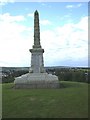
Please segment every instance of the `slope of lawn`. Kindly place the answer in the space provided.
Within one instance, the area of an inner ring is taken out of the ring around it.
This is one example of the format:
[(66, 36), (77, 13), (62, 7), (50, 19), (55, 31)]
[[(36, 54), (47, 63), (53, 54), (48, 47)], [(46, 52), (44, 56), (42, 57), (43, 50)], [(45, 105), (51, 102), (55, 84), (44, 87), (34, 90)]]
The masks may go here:
[(0, 120), (2, 117), (2, 84), (0, 84)]
[(2, 113), (3, 118), (87, 118), (88, 116), (88, 84), (86, 83), (75, 82), (71, 82), (61, 81), (61, 88), (59, 89), (14, 89), (13, 86), (14, 84), (11, 83), (3, 84), (3, 92), (2, 99), (3, 97), (2, 107), (3, 105), (2, 111), (3, 115)]

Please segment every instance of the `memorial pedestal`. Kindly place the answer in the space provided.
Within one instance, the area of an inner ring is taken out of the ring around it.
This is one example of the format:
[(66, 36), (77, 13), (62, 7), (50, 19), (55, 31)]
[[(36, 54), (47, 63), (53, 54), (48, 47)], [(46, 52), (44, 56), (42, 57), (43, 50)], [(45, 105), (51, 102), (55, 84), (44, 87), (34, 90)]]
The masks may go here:
[(19, 77), (15, 78), (14, 85), (15, 83), (15, 88), (59, 88), (60, 86), (59, 87), (59, 82), (57, 76), (51, 74), (43, 73), (28, 73)]

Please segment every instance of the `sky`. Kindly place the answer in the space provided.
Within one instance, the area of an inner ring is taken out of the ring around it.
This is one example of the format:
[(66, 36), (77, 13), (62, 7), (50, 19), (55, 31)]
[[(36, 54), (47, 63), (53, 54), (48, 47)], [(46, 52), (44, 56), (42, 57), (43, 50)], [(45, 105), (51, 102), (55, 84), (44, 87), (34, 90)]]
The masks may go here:
[(0, 0), (0, 52), (0, 66), (5, 67), (27, 67), (31, 66), (31, 54), (28, 50), (32, 48), (34, 41), (34, 14), (35, 10), (38, 10), (39, 14), (40, 30), (40, 37), (41, 45), (44, 50), (45, 51), (43, 55), (44, 57), (44, 66), (62, 66), (83, 67), (87, 67), (88, 65), (88, 2), (58, 2), (46, 2), (42, 1), (36, 2), (21, 2), (23, 1), (18, 2), (13, 0), (2, 2), (2, 0)]

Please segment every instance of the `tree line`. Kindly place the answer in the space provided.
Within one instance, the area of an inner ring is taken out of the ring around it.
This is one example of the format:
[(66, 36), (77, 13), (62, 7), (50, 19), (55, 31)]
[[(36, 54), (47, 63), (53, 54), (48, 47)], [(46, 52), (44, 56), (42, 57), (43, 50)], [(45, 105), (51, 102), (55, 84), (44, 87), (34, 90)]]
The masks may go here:
[(60, 69), (56, 69), (48, 70), (48, 74), (49, 72), (54, 74), (57, 75), (59, 80), (62, 81), (72, 81), (81, 82), (85, 82), (90, 83), (89, 79), (88, 78), (90, 71), (89, 71), (86, 69), (72, 69), (66, 68), (62, 68)]
[(4, 71), (4, 74), (6, 74), (6, 76), (2, 76), (2, 83), (7, 83), (14, 82), (16, 76), (17, 77), (18, 77), (24, 74), (28, 73), (28, 70), (10, 70), (8, 71)]
[[(70, 81), (83, 82), (90, 83), (90, 80), (88, 79), (89, 77), (90, 70), (86, 69), (77, 69), (63, 68), (57, 68), (53, 69), (46, 69), (46, 72), (49, 73), (56, 75), (57, 75), (59, 80), (62, 81)], [(22, 75), (28, 73), (28, 70), (10, 70), (8, 71), (2, 71), (2, 73), (6, 74), (6, 76), (2, 76), (2, 83), (9, 83), (14, 81), (16, 79), (14, 78)]]

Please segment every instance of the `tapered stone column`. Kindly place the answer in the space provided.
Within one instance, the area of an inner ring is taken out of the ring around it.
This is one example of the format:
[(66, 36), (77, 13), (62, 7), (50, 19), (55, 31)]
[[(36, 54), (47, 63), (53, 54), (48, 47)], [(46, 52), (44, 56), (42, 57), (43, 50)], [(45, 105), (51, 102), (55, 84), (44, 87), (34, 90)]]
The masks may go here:
[(37, 10), (36, 10), (34, 14), (34, 44), (33, 48), (41, 48), (40, 41), (40, 32), (39, 19), (39, 14)]
[(39, 18), (39, 14), (37, 10), (36, 10), (34, 14), (34, 44), (32, 49), (30, 49), (31, 55), (31, 65), (30, 72), (37, 73), (41, 73), (45, 72), (44, 68), (44, 64), (43, 57), (44, 49), (42, 49), (40, 42), (40, 33)]

